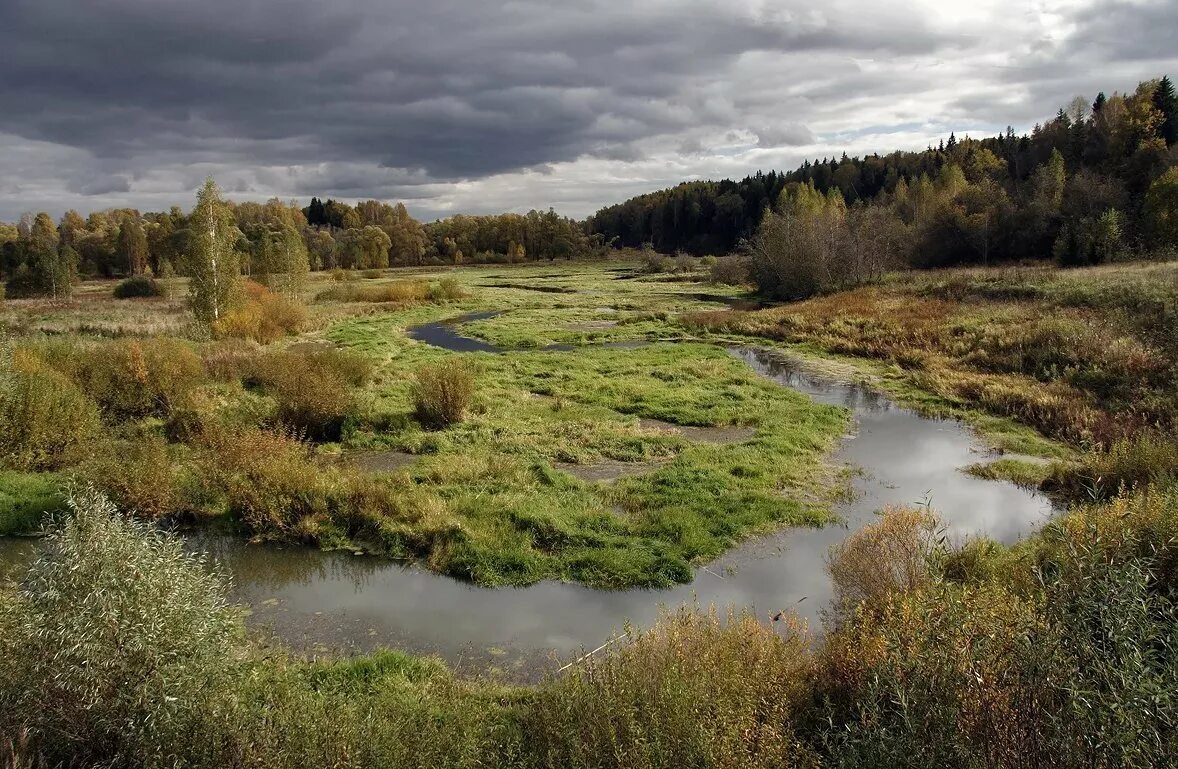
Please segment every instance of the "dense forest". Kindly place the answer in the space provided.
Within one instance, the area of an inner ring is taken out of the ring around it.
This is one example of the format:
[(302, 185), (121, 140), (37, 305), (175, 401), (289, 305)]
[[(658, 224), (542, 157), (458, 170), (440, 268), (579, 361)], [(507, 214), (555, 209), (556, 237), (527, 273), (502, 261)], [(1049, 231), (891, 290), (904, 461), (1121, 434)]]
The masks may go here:
[(1133, 93), (1098, 94), (1092, 103), (1079, 97), (1049, 120), (1020, 137), (1010, 128), (1002, 135), (981, 139), (951, 137), (923, 151), (808, 161), (792, 172), (759, 172), (740, 181), (694, 181), (603, 208), (588, 220), (588, 230), (620, 246), (639, 247), (648, 244), (661, 253), (726, 254), (756, 234), (766, 211), (779, 211), (806, 186), (844, 210), (878, 206), (877, 224), (902, 227), (913, 265), (925, 266), (1055, 257), (1066, 263), (1101, 262), (1120, 250), (1173, 244), (1178, 177), (1172, 169), (1178, 161), (1174, 147), (1178, 132), (1178, 103), (1172, 82), (1166, 77), (1141, 83)]
[[(423, 225), (402, 205), (370, 200), (356, 204), (313, 198), (306, 207), (276, 199), (230, 204), (237, 233), (235, 252), (244, 274), (260, 277), (327, 269), (368, 269), (402, 265), (508, 262), (603, 255), (608, 247), (650, 247), (662, 253), (722, 254), (742, 250), (752, 256), (750, 276), (765, 293), (787, 298), (830, 286), (851, 284), (889, 269), (1051, 258), (1071, 265), (1099, 263), (1127, 254), (1170, 249), (1178, 239), (1178, 98), (1169, 77), (1142, 82), (1133, 93), (1076, 100), (1025, 136), (1007, 133), (986, 139), (950, 138), (923, 151), (808, 161), (792, 172), (759, 172), (740, 181), (693, 181), (604, 208), (582, 223), (551, 210), (479, 216), (458, 215)], [(187, 215), (175, 206), (165, 213), (113, 208), (84, 216), (71, 209), (56, 223), (48, 213), (26, 214), (15, 224), (0, 223), (0, 270), (8, 297), (67, 294), (78, 277), (188, 274), (184, 258), (191, 232)]]

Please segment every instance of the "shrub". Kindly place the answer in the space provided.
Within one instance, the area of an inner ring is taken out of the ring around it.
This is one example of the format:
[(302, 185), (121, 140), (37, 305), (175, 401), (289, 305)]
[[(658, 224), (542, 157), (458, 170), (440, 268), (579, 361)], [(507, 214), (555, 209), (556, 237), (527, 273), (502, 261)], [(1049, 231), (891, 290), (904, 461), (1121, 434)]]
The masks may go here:
[(310, 448), (291, 433), (250, 428), (238, 430), (221, 428), (208, 430), (199, 437), (197, 444), (197, 459), (205, 502), (215, 511), (226, 510), (237, 517), (252, 531), (269, 536), (295, 535), (301, 520), (312, 516), (329, 514), (332, 478), (313, 462)]
[(339, 440), (347, 422), (358, 415), (360, 403), (352, 389), (366, 382), (371, 370), (367, 361), (347, 352), (335, 350), (322, 350), (313, 352), (285, 351), (261, 357), (253, 366), (252, 379), (262, 385), (278, 404), (277, 417), (285, 424), (316, 440)]
[(0, 349), (0, 462), (10, 467), (25, 470), (51, 470), (68, 466), (84, 456), (89, 444), (99, 432), (101, 425), (97, 406), (72, 381), (27, 350), (8, 351)]
[(416, 416), (425, 425), (437, 428), (445, 427), (462, 421), (474, 395), (475, 384), (473, 374), (467, 365), (455, 361), (425, 365), (417, 371), (412, 392)]
[(103, 493), (122, 510), (148, 520), (155, 520), (177, 511), (180, 505), (177, 489), (177, 471), (172, 458), (172, 449), (162, 437), (148, 434), (137, 436), (133, 439), (112, 441), (82, 466), (82, 475), (89, 480), (93, 487)]
[(87, 345), (50, 346), (44, 349), (50, 363), (69, 375), (102, 409), (104, 413), (116, 419), (138, 418), (151, 415), (166, 416), (174, 405), (184, 400), (193, 389), (204, 382), (204, 368), (200, 358), (189, 344), (179, 340), (161, 337), (144, 339), (122, 339)]
[(685, 274), (693, 272), (696, 268), (697, 264), (696, 260), (690, 256), (682, 253), (677, 253), (674, 259), (673, 271), (677, 273)]
[(273, 292), (257, 283), (246, 282), (246, 299), (242, 304), (224, 314), (213, 326), (214, 335), (222, 337), (234, 337), (251, 339), (262, 344), (268, 344), (282, 337), (298, 333), (306, 323), (307, 315), (305, 309), (297, 299), (287, 295)]
[(44, 765), (173, 766), (180, 751), (188, 764), (213, 763), (234, 723), (232, 688), (238, 674), (231, 650), (239, 634), (238, 614), (229, 607), (224, 582), (204, 569), (200, 558), (187, 554), (181, 541), (118, 515), (111, 503), (91, 489), (73, 491), (69, 501), (72, 513), (52, 527), (43, 552), (29, 569), (18, 595), (0, 613), (0, 735), (29, 734), (24, 750), (38, 753)]
[(459, 282), (450, 276), (435, 283), (431, 283), (428, 292), (429, 300), (433, 302), (440, 302), (460, 299), (466, 296)]
[(746, 245), (752, 278), (762, 294), (776, 299), (793, 300), (811, 296), (831, 287), (832, 283), (828, 262), (828, 254), (817, 222), (807, 217), (767, 212), (755, 234)]
[(672, 272), (675, 268), (675, 264), (674, 260), (667, 256), (660, 254), (652, 249), (644, 249), (642, 253), (643, 269), (645, 272), (653, 274)]
[(744, 258), (737, 256), (729, 256), (718, 259), (713, 258), (713, 262), (710, 266), (709, 275), (709, 281), (716, 284), (731, 285), (741, 285), (749, 282), (749, 271), (747, 262)]
[(116, 299), (123, 299), (149, 297), (161, 297), (166, 296), (166, 291), (162, 284), (152, 278), (145, 276), (134, 276), (122, 281), (114, 287), (113, 294)]
[(828, 557), (828, 570), (835, 588), (836, 606), (880, 608), (890, 595), (916, 590), (929, 581), (928, 560), (934, 540), (936, 520), (928, 510), (920, 508), (890, 508), (883, 511), (879, 521), (852, 533), (832, 548)]
[(543, 685), (525, 718), (523, 731), (540, 767), (649, 767), (800, 767), (816, 766), (817, 756), (801, 744), (790, 723), (791, 715), (804, 704), (809, 676), (805, 636), (795, 628), (783, 638), (748, 615), (730, 615), (725, 622), (715, 614), (685, 609), (664, 618), (648, 633), (629, 632), (621, 641), (623, 649), (607, 656), (588, 658), (562, 676)]

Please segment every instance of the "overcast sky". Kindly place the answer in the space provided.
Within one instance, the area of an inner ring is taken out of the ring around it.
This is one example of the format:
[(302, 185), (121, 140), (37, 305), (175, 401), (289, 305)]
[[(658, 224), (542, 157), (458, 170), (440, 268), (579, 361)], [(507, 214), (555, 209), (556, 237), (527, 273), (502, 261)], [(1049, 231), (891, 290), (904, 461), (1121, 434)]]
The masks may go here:
[(334, 197), (403, 200), (418, 218), (547, 207), (581, 218), (602, 205), (692, 178), (740, 177), (757, 169), (790, 169), (806, 158), (925, 147), (950, 133), (984, 135), (1005, 129), (1027, 130), (1076, 96), (1131, 89), (1140, 79), (1178, 73), (1178, 2), (1061, 2), (836, 0), (832, 2), (581, 0), (548, 3), (490, 0), (0, 0), (0, 219), (12, 220), (25, 210), (89, 211), (118, 205), (154, 211), (176, 203), (188, 208), (201, 181), (211, 173), (233, 199)]

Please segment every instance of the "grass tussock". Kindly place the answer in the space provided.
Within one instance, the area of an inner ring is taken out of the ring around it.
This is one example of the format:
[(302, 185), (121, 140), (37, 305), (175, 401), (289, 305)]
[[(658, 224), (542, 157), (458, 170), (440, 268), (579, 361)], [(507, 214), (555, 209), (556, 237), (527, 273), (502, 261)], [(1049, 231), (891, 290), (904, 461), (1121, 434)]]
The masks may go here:
[(475, 394), (475, 377), (469, 366), (456, 362), (445, 362), (423, 366), (416, 372), (412, 395), (417, 417), (424, 425), (435, 428), (443, 428), (462, 422)]

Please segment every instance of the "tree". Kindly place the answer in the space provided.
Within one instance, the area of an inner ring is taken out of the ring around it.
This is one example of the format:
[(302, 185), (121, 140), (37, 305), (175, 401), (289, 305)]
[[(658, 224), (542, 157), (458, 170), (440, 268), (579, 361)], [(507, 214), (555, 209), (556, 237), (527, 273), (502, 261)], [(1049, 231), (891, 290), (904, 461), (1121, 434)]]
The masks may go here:
[(186, 255), (187, 269), (191, 278), (189, 286), (189, 302), (198, 322), (211, 326), (231, 307), (239, 294), (240, 274), (239, 259), (235, 247), (239, 233), (234, 223), (233, 213), (223, 201), (220, 189), (210, 176), (197, 195), (197, 201), (189, 220), (189, 237)]
[(251, 274), (270, 288), (288, 294), (297, 293), (305, 284), (309, 269), (308, 248), (302, 236), (291, 226), (277, 222), (278, 226), (268, 226), (264, 224), (253, 225), (247, 235), (251, 261)]
[(139, 219), (129, 217), (123, 221), (119, 229), (116, 250), (126, 272), (131, 275), (139, 275), (146, 271), (149, 256), (148, 241), (143, 227)]
[(1154, 91), (1152, 100), (1154, 108), (1161, 114), (1162, 120), (1159, 129), (1159, 134), (1164, 140), (1167, 146), (1174, 145), (1178, 140), (1178, 96), (1171, 81), (1168, 76), (1164, 76), (1158, 83)]
[(389, 221), (382, 228), (390, 238), (390, 260), (402, 264), (419, 264), (425, 252), (428, 240), (420, 223), (410, 216), (404, 204), (399, 203), (391, 209)]
[(388, 254), (391, 243), (388, 235), (377, 226), (367, 226), (362, 228), (352, 228), (344, 231), (338, 241), (338, 265), (345, 268), (364, 269), (384, 268), (388, 266)]
[(308, 253), (309, 265), (311, 269), (316, 270), (332, 269), (336, 267), (336, 245), (335, 240), (327, 230), (309, 227), (304, 230), (303, 236)]
[(71, 248), (61, 244), (57, 227), (47, 213), (42, 212), (28, 219), (22, 218), (22, 224), (18, 228), (19, 239), (13, 252), (5, 258), (10, 262), (6, 291), (9, 296), (29, 296), (48, 295), (55, 299), (67, 296), (71, 293), (77, 265), (77, 253)]
[(1150, 187), (1144, 201), (1144, 214), (1151, 237), (1157, 246), (1173, 249), (1178, 245), (1178, 167), (1173, 167), (1153, 182)]

